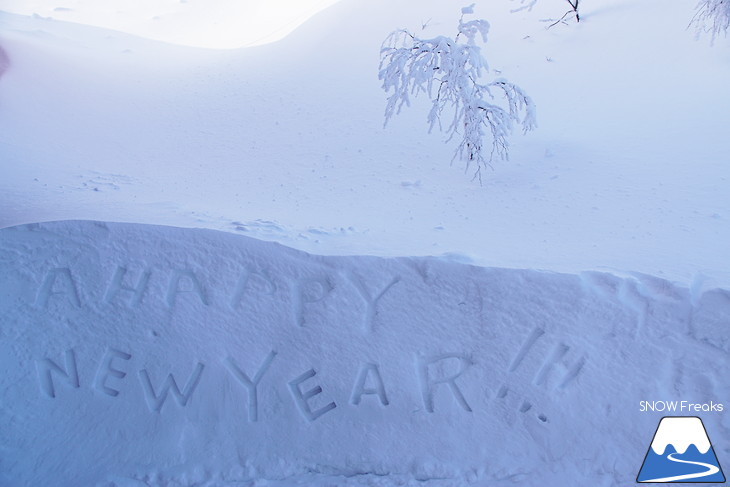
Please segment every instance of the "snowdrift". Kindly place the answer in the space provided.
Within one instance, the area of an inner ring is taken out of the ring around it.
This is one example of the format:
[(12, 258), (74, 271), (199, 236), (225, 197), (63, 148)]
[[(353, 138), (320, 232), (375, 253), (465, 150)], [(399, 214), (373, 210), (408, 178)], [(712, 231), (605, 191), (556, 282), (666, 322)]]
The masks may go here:
[[(136, 224), (66, 221), (0, 229), (0, 391), (0, 485), (254, 485), (357, 485), (618, 485), (634, 479), (661, 412), (639, 412), (639, 401), (681, 397), (699, 402), (728, 397), (730, 292), (723, 290), (691, 290), (651, 276), (622, 277), (594, 272), (572, 275), (524, 270), (475, 267), (434, 258), (322, 257), (229, 233)], [(727, 422), (709, 412), (702, 419), (714, 433), (716, 452), (728, 450)]]

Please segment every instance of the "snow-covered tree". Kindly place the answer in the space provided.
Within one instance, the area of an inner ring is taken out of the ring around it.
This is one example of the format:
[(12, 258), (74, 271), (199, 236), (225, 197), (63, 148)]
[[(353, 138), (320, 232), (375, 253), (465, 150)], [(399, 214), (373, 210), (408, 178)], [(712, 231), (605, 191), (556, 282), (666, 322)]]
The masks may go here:
[(701, 0), (696, 7), (696, 13), (692, 21), (699, 32), (707, 32), (711, 34), (713, 41), (720, 34), (726, 34), (730, 26), (730, 0)]
[[(520, 124), (525, 133), (536, 126), (534, 102), (520, 87), (502, 78), (484, 82), (481, 77), (490, 71), (477, 43), (478, 37), (486, 44), (489, 25), (485, 20), (464, 20), (464, 15), (473, 13), (473, 5), (463, 9), (455, 38), (440, 36), (423, 40), (407, 30), (396, 30), (388, 36), (382, 46), (379, 76), (383, 83), (382, 87), (388, 94), (385, 115), (385, 123), (405, 106), (409, 106), (411, 97), (424, 93), (433, 101), (427, 119), (430, 131), (436, 126), (448, 135), (447, 142), (457, 136), (461, 139), (454, 156), (466, 160), (466, 169), (473, 168), (475, 178), (481, 179), (481, 169), (489, 165), (495, 156), (508, 159), (508, 139), (514, 124)], [(441, 124), (445, 111), (449, 112), (448, 124)], [(484, 142), (487, 135), (492, 143)]]

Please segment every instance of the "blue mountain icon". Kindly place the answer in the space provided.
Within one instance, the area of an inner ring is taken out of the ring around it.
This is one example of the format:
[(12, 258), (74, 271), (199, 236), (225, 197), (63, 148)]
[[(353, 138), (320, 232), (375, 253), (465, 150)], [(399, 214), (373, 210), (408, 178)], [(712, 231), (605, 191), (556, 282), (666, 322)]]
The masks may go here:
[(639, 483), (670, 483), (674, 482), (691, 483), (722, 483), (726, 480), (711, 444), (701, 419), (697, 417), (665, 417), (661, 419), (636, 480)]

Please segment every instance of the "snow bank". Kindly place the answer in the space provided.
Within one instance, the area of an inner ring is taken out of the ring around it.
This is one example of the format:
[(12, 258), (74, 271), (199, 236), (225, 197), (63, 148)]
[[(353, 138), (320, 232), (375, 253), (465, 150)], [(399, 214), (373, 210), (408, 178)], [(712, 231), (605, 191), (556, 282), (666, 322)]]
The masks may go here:
[[(634, 479), (661, 413), (639, 412), (639, 401), (678, 397), (707, 402), (728, 397), (730, 293), (724, 290), (693, 291), (650, 276), (627, 278), (593, 272), (576, 275), (477, 267), (429, 258), (323, 257), (228, 233), (146, 225), (67, 221), (0, 229), (0, 398), (0, 485), (278, 485), (617, 485)], [(715, 432), (716, 452), (728, 449), (727, 421), (709, 413), (702, 419)]]

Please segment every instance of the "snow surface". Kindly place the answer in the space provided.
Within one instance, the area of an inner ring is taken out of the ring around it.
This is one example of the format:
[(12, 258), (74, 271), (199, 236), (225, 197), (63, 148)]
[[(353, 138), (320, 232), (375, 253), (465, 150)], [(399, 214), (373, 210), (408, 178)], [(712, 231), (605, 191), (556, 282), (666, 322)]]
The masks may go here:
[(274, 2), (215, 0), (106, 0), (102, 1), (84, 0), (3, 0), (2, 11), (49, 20), (55, 20), (93, 26), (173, 44), (195, 47), (222, 49), (261, 45), (281, 39), (317, 12), (339, 0), (278, 0)]
[(406, 2), (351, 0), (331, 5), (279, 42), (249, 49), (218, 51), (171, 46), (114, 32), (55, 20), (7, 14), (0, 15), (0, 42), (12, 65), (0, 79), (0, 137), (3, 177), (0, 181), (0, 226), (69, 219), (137, 222), (218, 229), (280, 242), (305, 251), (328, 255), (450, 255), (482, 265), (563, 271), (604, 270), (620, 273), (642, 272), (686, 284), (696, 281), (710, 287), (730, 284), (730, 271), (725, 254), (730, 236), (728, 105), (726, 82), (730, 77), (728, 39), (697, 39), (686, 27), (693, 13), (693, 2), (656, 0), (638, 2), (597, 0), (586, 2), (582, 24), (545, 29), (544, 17), (564, 13), (548, 0), (539, 4), (543, 10), (511, 14), (515, 1), (483, 2), (474, 11), (492, 24), (485, 54), (492, 68), (525, 89), (537, 103), (538, 130), (512, 139), (511, 162), (495, 162), (482, 187), (463, 173), (460, 162), (449, 165), (454, 149), (437, 134), (426, 134), (427, 100), (422, 99), (383, 129), (384, 94), (377, 79), (378, 49), (393, 28), (427, 26), (427, 34), (454, 35), (460, 7), (442, 1)]
[[(0, 485), (156, 485), (417, 485), (626, 485), (633, 482), (661, 413), (639, 413), (639, 400), (684, 397), (703, 403), (728, 397), (730, 295), (726, 291), (706, 292), (693, 303), (692, 291), (655, 278), (621, 278), (591, 271), (577, 275), (478, 267), (430, 258), (318, 257), (268, 242), (210, 230), (89, 222), (59, 222), (0, 229), (0, 312), (3, 317), (0, 428)], [(713, 413), (704, 416), (721, 456), (730, 449), (728, 415)]]
[[(494, 73), (522, 86), (537, 104), (538, 130), (511, 138), (511, 161), (494, 163), (480, 187), (453, 157), (454, 145), (427, 131), (428, 100), (420, 99), (383, 128), (384, 94), (377, 79), (379, 45), (393, 28), (425, 29), (425, 35), (454, 35), (461, 4), (438, 1), (347, 0), (335, 3), (277, 42), (241, 50), (184, 47), (207, 33), (174, 38), (172, 28), (163, 42), (131, 35), (129, 25), (101, 23), (97, 10), (65, 10), (71, 2), (7, 2), (0, 4), (0, 439), (0, 485), (120, 486), (463, 485), (632, 485), (662, 412), (639, 412), (639, 401), (728, 402), (730, 338), (730, 225), (728, 109), (729, 39), (696, 39), (688, 25), (695, 3), (676, 0), (586, 1), (580, 24), (547, 26), (540, 19), (563, 15), (563, 7), (544, 0), (531, 11), (509, 12), (519, 5), (508, 0), (477, 3), (474, 13), (492, 24), (485, 54)], [(728, 464), (730, 421), (724, 412), (702, 413), (720, 463)], [(256, 422), (250, 385), (257, 378)], [(164, 2), (145, 2), (148, 14)], [(178, 15), (187, 6), (168, 3)], [(234, 12), (234, 0), (220, 5)]]

